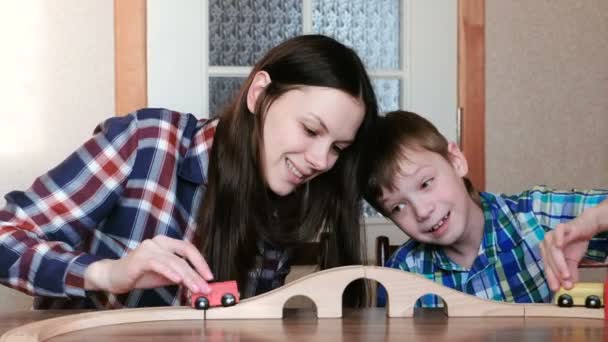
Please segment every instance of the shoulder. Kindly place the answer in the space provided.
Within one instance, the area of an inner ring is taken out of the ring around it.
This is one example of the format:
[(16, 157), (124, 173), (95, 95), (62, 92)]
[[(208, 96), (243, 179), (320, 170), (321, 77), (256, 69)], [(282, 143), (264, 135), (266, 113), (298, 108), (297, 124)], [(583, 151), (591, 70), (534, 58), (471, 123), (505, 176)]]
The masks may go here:
[(102, 123), (95, 129), (95, 133), (101, 133), (112, 141), (115, 137), (127, 135), (135, 136), (137, 140), (143, 141), (143, 146), (162, 148), (170, 146), (180, 149), (182, 153), (196, 144), (212, 140), (218, 120), (200, 119), (196, 118), (193, 114), (180, 112), (168, 109), (160, 108), (143, 108), (123, 116), (119, 116), (108, 119)]
[(180, 112), (162, 108), (144, 108), (130, 114), (139, 128), (165, 133), (173, 133), (181, 135), (187, 132), (194, 132), (197, 126), (199, 121), (193, 114)]
[(587, 207), (596, 206), (608, 196), (608, 190), (591, 189), (587, 190), (579, 189), (573, 189), (565, 190), (557, 189), (543, 185), (539, 185), (521, 193), (519, 197), (521, 202), (525, 202), (530, 211), (537, 213), (552, 215), (562, 214), (568, 216), (575, 216)]
[(109, 118), (97, 126), (94, 133), (102, 132), (107, 136), (113, 137), (127, 131), (134, 132), (143, 130), (147, 135), (157, 135), (162, 132), (171, 131), (175, 133), (187, 131), (190, 127), (192, 131), (196, 126), (198, 120), (192, 114), (188, 114), (161, 108), (143, 108), (123, 116), (117, 116)]
[(506, 226), (510, 222), (512, 226), (524, 231), (532, 230), (539, 225), (546, 230), (555, 227), (558, 223), (572, 219), (577, 216), (585, 209), (597, 205), (606, 198), (608, 192), (604, 190), (559, 190), (543, 185), (538, 185), (514, 195), (481, 193), (482, 205), (486, 218), (491, 217), (493, 222)]
[(554, 189), (541, 185), (539, 185), (515, 194), (510, 194), (481, 192), (480, 195), (484, 209), (484, 211), (494, 209), (499, 209), (504, 212), (509, 211), (513, 213), (530, 212), (537, 211), (543, 203), (550, 203), (552, 196), (555, 192)]
[(505, 230), (509, 231), (508, 235), (517, 235), (516, 232), (524, 233), (530, 229), (538, 226), (538, 214), (546, 211), (550, 202), (550, 197), (553, 190), (545, 186), (536, 186), (516, 194), (509, 195), (484, 192), (480, 193), (481, 200), (486, 222), (486, 230), (488, 224), (494, 229)]

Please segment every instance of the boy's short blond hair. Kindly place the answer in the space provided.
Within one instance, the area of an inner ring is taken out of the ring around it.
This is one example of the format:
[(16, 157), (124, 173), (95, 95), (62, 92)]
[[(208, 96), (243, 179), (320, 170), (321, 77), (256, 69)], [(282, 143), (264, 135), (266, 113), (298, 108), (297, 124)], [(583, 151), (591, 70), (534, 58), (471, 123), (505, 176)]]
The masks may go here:
[[(422, 149), (437, 153), (449, 161), (448, 141), (431, 122), (416, 113), (405, 111), (392, 111), (379, 119), (375, 135), (376, 143), (372, 165), (364, 193), (366, 200), (379, 212), (386, 216), (387, 214), (379, 202), (383, 194), (383, 189), (396, 190), (393, 181), (396, 175), (401, 172), (401, 163), (408, 158), (406, 151)], [(471, 198), (479, 204), (479, 195), (468, 178), (462, 177)]]

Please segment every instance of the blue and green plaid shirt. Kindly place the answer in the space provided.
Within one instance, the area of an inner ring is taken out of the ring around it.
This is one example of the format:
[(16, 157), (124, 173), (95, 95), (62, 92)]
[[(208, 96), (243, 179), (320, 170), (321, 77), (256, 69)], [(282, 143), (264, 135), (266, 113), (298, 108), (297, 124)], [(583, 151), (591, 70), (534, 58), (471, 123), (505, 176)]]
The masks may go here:
[[(501, 301), (524, 303), (551, 302), (551, 293), (544, 275), (539, 245), (547, 232), (555, 228), (557, 224), (569, 221), (581, 214), (585, 209), (596, 206), (608, 197), (608, 190), (586, 190), (558, 191), (542, 186), (538, 186), (514, 196), (480, 193), (482, 208), (485, 218), (484, 234), (478, 255), (470, 269), (465, 268), (454, 262), (446, 255), (440, 246), (424, 244), (410, 239), (391, 256), (385, 266), (421, 274), (427, 278), (442, 285), (486, 299)], [(591, 240), (586, 257), (596, 261), (605, 261), (608, 250), (608, 234), (600, 234)], [(422, 296), (417, 305), (425, 307), (441, 306), (441, 301), (434, 295)], [(383, 305), (386, 300), (386, 292), (381, 288), (378, 293), (378, 304)]]

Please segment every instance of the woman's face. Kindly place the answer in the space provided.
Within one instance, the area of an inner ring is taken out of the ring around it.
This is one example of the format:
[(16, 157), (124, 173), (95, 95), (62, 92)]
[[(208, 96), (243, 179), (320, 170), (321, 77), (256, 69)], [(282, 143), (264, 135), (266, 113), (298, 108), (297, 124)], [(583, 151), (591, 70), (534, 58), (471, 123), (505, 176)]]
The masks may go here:
[(300, 185), (331, 169), (339, 157), (340, 153), (352, 143), (363, 120), (365, 109), (361, 101), (342, 91), (331, 88), (311, 86), (303, 86), (287, 92), (275, 100), (270, 106), (266, 114), (263, 132), (264, 149), (262, 154), (265, 180), (269, 188), (277, 195), (284, 196), (289, 194)]

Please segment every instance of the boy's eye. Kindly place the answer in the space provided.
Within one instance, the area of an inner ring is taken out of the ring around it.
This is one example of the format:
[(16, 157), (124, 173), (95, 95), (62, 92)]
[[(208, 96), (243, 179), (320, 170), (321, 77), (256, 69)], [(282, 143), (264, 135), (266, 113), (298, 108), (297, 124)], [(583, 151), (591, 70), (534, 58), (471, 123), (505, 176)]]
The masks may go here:
[(400, 212), (404, 209), (405, 205), (405, 203), (400, 203), (392, 207), (391, 212), (391, 214), (395, 214)]
[(431, 179), (428, 179), (422, 183), (421, 187), (424, 189), (424, 188), (428, 188), (428, 187), (433, 184), (434, 178), (429, 178)]

